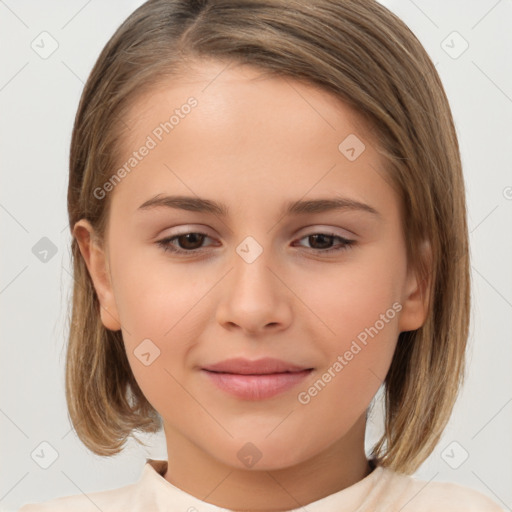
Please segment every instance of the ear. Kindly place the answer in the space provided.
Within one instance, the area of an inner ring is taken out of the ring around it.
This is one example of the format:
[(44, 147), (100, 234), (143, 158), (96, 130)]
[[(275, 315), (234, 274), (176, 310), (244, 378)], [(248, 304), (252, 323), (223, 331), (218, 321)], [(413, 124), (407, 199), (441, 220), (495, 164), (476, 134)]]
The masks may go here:
[(73, 235), (76, 239), (92, 280), (100, 302), (100, 314), (103, 325), (109, 330), (116, 331), (121, 329), (117, 308), (114, 296), (106, 254), (101, 246), (97, 243), (98, 238), (90, 222), (85, 219), (81, 219), (75, 225), (73, 231)]
[(408, 265), (408, 272), (402, 295), (402, 308), (399, 320), (399, 332), (418, 330), (425, 322), (427, 318), (430, 295), (430, 284), (432, 276), (432, 255), (431, 246), (428, 240), (424, 240), (420, 247), (420, 256), (425, 263), (427, 270), (426, 277), (420, 280), (417, 274), (417, 269), (412, 265)]

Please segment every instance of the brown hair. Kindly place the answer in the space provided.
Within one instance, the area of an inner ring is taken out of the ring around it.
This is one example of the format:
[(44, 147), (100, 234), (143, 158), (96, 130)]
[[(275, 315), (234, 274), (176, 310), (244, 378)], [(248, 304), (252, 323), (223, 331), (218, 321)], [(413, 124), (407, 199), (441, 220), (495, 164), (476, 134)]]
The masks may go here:
[[(71, 141), (68, 207), (71, 230), (79, 219), (89, 219), (101, 242), (104, 238), (110, 198), (98, 199), (93, 192), (111, 177), (119, 161), (121, 142), (126, 129), (122, 118), (134, 102), (158, 83), (184, 73), (183, 63), (211, 59), (254, 66), (266, 72), (316, 85), (355, 109), (371, 128), (374, 144), (385, 159), (387, 175), (400, 194), (408, 259), (423, 280), (428, 278), (430, 299), (427, 319), (420, 329), (400, 333), (391, 366), (385, 380), (385, 431), (371, 452), (378, 464), (405, 473), (413, 473), (434, 449), (448, 421), (464, 376), (466, 343), (469, 324), (470, 292), (468, 240), (464, 186), (458, 143), (449, 105), (437, 71), (418, 39), (397, 16), (373, 0), (149, 0), (128, 17), (104, 47), (86, 83), (77, 112)], [(66, 395), (71, 421), (81, 441), (96, 454), (107, 456), (117, 454), (133, 431), (156, 432), (162, 427), (160, 416), (149, 403), (134, 379), (125, 351), (121, 331), (109, 331), (102, 324), (99, 311), (101, 307), (76, 239), (72, 239), (74, 286), (66, 371)], [(430, 243), (432, 254), (431, 268), (420, 248), (424, 239)]]

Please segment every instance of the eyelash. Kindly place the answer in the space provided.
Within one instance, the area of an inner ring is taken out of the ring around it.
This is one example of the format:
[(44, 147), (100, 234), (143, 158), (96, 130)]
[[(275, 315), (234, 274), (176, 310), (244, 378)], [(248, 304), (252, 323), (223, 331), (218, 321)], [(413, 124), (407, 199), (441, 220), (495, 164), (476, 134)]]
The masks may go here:
[[(193, 255), (199, 253), (204, 252), (203, 248), (198, 249), (186, 250), (178, 248), (172, 245), (172, 241), (180, 237), (192, 234), (205, 236), (205, 237), (210, 238), (207, 234), (199, 232), (184, 232), (161, 240), (155, 243), (161, 247), (164, 252), (170, 252), (175, 254), (188, 255)], [(337, 253), (351, 248), (355, 244), (355, 240), (349, 240), (333, 233), (321, 232), (308, 234), (299, 240), (317, 235), (321, 235), (333, 238), (338, 238), (341, 242), (341, 247), (334, 249), (320, 249), (316, 250), (312, 248), (311, 250), (320, 254), (326, 254)]]

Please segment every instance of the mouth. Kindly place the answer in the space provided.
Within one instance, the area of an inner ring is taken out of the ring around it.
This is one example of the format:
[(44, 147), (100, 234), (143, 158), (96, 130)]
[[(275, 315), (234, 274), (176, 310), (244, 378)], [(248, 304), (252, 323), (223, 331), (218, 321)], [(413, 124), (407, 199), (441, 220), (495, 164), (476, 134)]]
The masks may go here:
[(314, 368), (301, 366), (277, 359), (267, 358), (254, 361), (241, 358), (234, 358), (201, 368), (202, 373), (219, 389), (235, 397), (246, 400), (261, 400), (273, 397), (295, 387), (311, 374)]

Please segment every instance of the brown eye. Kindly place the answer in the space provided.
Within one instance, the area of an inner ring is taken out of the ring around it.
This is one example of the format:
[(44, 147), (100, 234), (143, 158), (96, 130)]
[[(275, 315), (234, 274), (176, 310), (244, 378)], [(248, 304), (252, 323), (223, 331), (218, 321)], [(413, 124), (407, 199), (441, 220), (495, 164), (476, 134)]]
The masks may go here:
[(176, 253), (189, 253), (200, 252), (200, 250), (205, 238), (210, 238), (205, 233), (192, 232), (184, 233), (172, 236), (159, 241), (157, 243), (164, 251), (168, 251)]
[(309, 235), (308, 238), (309, 241), (312, 242), (312, 248), (324, 250), (329, 249), (332, 244), (334, 237), (329, 235), (321, 234), (317, 234), (313, 235)]
[[(326, 253), (330, 253), (339, 252), (348, 248), (355, 243), (355, 240), (349, 240), (342, 237), (338, 235), (329, 233), (314, 233), (316, 234), (311, 234), (304, 237), (301, 240), (307, 239), (311, 246), (310, 248), (321, 254)], [(337, 248), (332, 248), (332, 243), (334, 239), (341, 240)]]
[(180, 235), (176, 237), (179, 247), (184, 249), (191, 250), (198, 249), (202, 243), (204, 239), (204, 235), (200, 233), (188, 233), (186, 234)]

